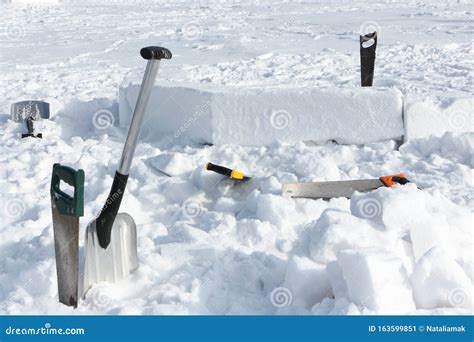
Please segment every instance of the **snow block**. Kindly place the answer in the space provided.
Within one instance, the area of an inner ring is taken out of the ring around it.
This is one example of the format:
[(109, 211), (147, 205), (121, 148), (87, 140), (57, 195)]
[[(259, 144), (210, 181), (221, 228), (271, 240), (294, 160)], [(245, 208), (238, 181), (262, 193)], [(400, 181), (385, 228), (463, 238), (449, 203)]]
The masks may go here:
[(347, 286), (349, 301), (372, 310), (386, 314), (403, 314), (411, 311), (415, 309), (415, 304), (412, 295), (412, 291), (406, 270), (401, 259), (385, 251), (374, 248), (369, 249), (347, 250), (339, 252), (337, 256), (337, 261), (342, 271)]
[(414, 256), (417, 261), (428, 251), (432, 248), (437, 246), (442, 248), (446, 251), (451, 251), (450, 240), (450, 227), (444, 214), (438, 213), (429, 213), (421, 212), (420, 215), (421, 216), (420, 221), (417, 225), (410, 230), (410, 236)]
[(460, 265), (455, 262), (445, 251), (440, 248), (436, 247), (426, 253), (418, 262), (411, 277), (411, 281), (413, 288), (414, 296), (418, 309), (432, 309), (440, 307), (449, 307), (472, 308), (472, 283)]
[[(342, 144), (363, 144), (392, 139), (401, 139), (404, 133), (402, 92), (393, 89), (385, 90), (358, 88), (345, 90), (328, 88), (285, 88), (267, 87), (263, 88), (221, 87), (166, 86), (158, 85), (153, 88), (147, 112), (147, 122), (144, 126), (142, 136), (146, 140), (161, 138), (165, 135), (178, 143), (196, 142), (218, 144), (238, 144), (244, 146), (265, 146), (276, 142), (293, 143), (299, 141), (310, 141), (321, 143), (334, 140)], [(120, 125), (126, 125), (130, 120), (140, 85), (136, 83), (124, 82), (120, 89)]]
[(270, 194), (264, 194), (259, 197), (257, 207), (256, 215), (259, 220), (264, 221), (268, 221), (278, 227), (282, 228), (289, 223), (292, 217), (294, 217), (295, 205), (294, 201), (290, 199)]
[(249, 219), (245, 219), (238, 221), (237, 226), (236, 233), (239, 240), (243, 245), (250, 247), (270, 247), (274, 246), (277, 239), (277, 233), (272, 225), (268, 221), (263, 222), (259, 220)]
[(454, 99), (450, 104), (437, 104), (431, 99), (421, 100), (407, 96), (404, 109), (406, 135), (404, 140), (409, 140), (417, 138), (425, 138), (434, 135), (440, 136), (447, 132), (452, 132), (463, 133), (474, 132), (474, 113), (472, 109), (474, 105), (474, 97)]
[(351, 212), (354, 216), (371, 220), (384, 225), (388, 230), (392, 231), (402, 237), (408, 233), (412, 227), (416, 226), (420, 221), (420, 217), (426, 209), (426, 197), (425, 193), (417, 188), (415, 184), (407, 184), (402, 186), (398, 185), (390, 188), (383, 187), (367, 193), (355, 193), (351, 198), (350, 206)]
[[(188, 87), (174, 87), (154, 86), (152, 90), (146, 113), (145, 120), (141, 130), (141, 140), (148, 141), (155, 141), (166, 136), (172, 141), (179, 143), (187, 143), (191, 141), (202, 143), (212, 143), (212, 130), (211, 109), (212, 93)], [(128, 127), (131, 119), (141, 84), (127, 83), (119, 88), (119, 114), (120, 126)]]
[(369, 221), (354, 216), (349, 213), (332, 209), (326, 209), (311, 229), (310, 244), (310, 253), (312, 258), (316, 261), (323, 263), (327, 263), (335, 260), (339, 251), (347, 249), (355, 249), (369, 247), (382, 246), (386, 249), (392, 251), (398, 250), (396, 236)]
[(237, 91), (229, 93), (218, 93), (214, 95), (212, 108), (213, 144), (234, 144), (255, 146), (268, 145), (277, 141), (292, 143), (299, 141), (313, 141), (321, 143), (332, 140), (342, 144), (362, 144), (377, 141), (400, 138), (403, 134), (402, 105), (402, 94), (396, 90), (382, 91), (361, 89), (341, 90), (309, 88), (293, 89), (276, 88), (257, 90), (253, 89)]
[(330, 283), (332, 290), (333, 296), (336, 298), (347, 298), (348, 295), (347, 286), (345, 282), (342, 270), (337, 262), (338, 261), (331, 261), (326, 266), (326, 273)]
[(326, 267), (322, 264), (317, 263), (308, 258), (304, 257), (293, 256), (289, 262), (284, 282), (282, 286), (288, 289), (292, 295), (292, 305), (299, 306), (309, 309), (314, 305), (330, 295), (331, 293), (331, 287), (326, 272)]
[(311, 310), (314, 315), (359, 315), (363, 314), (367, 315), (368, 314), (372, 314), (371, 312), (367, 312), (367, 310), (360, 311), (355, 304), (350, 302), (345, 298), (334, 299), (330, 298), (325, 298), (322, 302), (315, 305)]

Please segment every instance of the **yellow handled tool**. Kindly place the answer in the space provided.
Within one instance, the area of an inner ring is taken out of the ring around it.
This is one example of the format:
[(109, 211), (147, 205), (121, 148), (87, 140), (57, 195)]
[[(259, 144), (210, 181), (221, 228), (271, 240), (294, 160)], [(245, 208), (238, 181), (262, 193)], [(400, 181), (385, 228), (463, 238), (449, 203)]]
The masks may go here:
[(213, 171), (222, 175), (229, 177), (229, 178), (241, 181), (245, 181), (251, 178), (252, 177), (245, 176), (242, 172), (235, 170), (222, 166), (210, 163), (206, 163), (206, 170)]

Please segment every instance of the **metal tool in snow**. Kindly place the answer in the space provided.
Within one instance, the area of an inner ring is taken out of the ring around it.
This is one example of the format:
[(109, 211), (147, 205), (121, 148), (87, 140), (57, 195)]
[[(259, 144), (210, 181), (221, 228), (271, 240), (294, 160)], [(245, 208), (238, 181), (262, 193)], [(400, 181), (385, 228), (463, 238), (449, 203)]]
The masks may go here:
[(282, 185), (282, 193), (286, 196), (300, 198), (325, 199), (336, 198), (341, 197), (350, 198), (354, 192), (366, 192), (374, 190), (381, 187), (391, 187), (397, 184), (405, 184), (409, 182), (403, 173), (387, 176), (383, 176), (377, 179), (354, 180), (344, 181), (315, 182), (303, 183), (287, 183)]
[[(226, 167), (214, 164), (213, 164), (209, 162), (205, 165), (205, 169), (211, 171), (215, 172), (224, 176), (229, 179), (240, 181), (245, 181), (251, 179), (251, 177), (245, 176), (243, 172), (236, 170), (231, 169)], [(172, 175), (160, 169), (153, 165), (149, 165), (153, 170), (158, 172), (160, 175), (168, 177), (173, 177)]]
[(373, 82), (374, 72), (374, 67), (376, 55), (377, 38), (377, 32), (373, 32), (365, 35), (360, 35), (360, 52), (361, 74), (361, 86), (364, 87), (368, 86), (372, 86)]
[(42, 138), (42, 134), (40, 133), (35, 134), (34, 129), (34, 121), (37, 121), (41, 119), (49, 119), (50, 115), (50, 107), (47, 102), (39, 101), (21, 101), (11, 105), (11, 120), (15, 122), (25, 122), (27, 127), (28, 132), (22, 134), (22, 138), (31, 137)]
[[(69, 306), (77, 307), (78, 300), (79, 248), (79, 217), (83, 216), (84, 206), (84, 170), (75, 170), (69, 167), (54, 163), (53, 167), (50, 191), (51, 197), (56, 262), (58, 286), (59, 301)], [(61, 181), (66, 183), (73, 187), (74, 191), (73, 197), (69, 195), (61, 189), (60, 185)]]
[(141, 126), (144, 120), (145, 111), (156, 77), (161, 59), (171, 59), (172, 55), (170, 51), (161, 47), (147, 47), (140, 50), (141, 56), (148, 61), (144, 76), (129, 129), (122, 155), (111, 189), (105, 204), (97, 217), (89, 223), (86, 233), (84, 274), (83, 287), (84, 295), (93, 284), (102, 281), (115, 282), (127, 276), (138, 267), (136, 225), (132, 217), (126, 213), (118, 213), (125, 189)]
[(234, 180), (242, 181), (246, 181), (250, 179), (251, 179), (251, 177), (245, 176), (243, 172), (225, 167), (219, 165), (213, 164), (209, 162), (209, 163), (206, 164), (206, 170), (212, 171), (227, 177)]
[(246, 175), (240, 171), (211, 163), (207, 163), (205, 166), (205, 170), (211, 171), (224, 176), (216, 182), (215, 187), (220, 197), (229, 197), (239, 201), (244, 200), (254, 190), (259, 187), (259, 180)]

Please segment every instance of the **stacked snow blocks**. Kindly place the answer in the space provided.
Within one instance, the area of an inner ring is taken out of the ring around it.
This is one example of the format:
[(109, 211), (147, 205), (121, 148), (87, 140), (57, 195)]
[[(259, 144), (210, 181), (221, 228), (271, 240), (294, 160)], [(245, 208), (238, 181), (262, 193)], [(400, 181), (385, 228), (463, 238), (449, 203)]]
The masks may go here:
[[(299, 141), (312, 141), (318, 143), (333, 141), (343, 144), (364, 144), (392, 139), (401, 139), (404, 135), (403, 112), (403, 97), (401, 92), (395, 89), (383, 90), (359, 88), (349, 90), (310, 88), (278, 88), (274, 87), (250, 88), (223, 87), (218, 89), (209, 87), (175, 86), (154, 86), (147, 114), (147, 121), (142, 133), (145, 140), (161, 139), (167, 137), (179, 143), (194, 142), (216, 144), (238, 144), (244, 146), (266, 146), (276, 142), (291, 143)], [(120, 125), (127, 125), (130, 119), (140, 85), (129, 83), (120, 89)]]

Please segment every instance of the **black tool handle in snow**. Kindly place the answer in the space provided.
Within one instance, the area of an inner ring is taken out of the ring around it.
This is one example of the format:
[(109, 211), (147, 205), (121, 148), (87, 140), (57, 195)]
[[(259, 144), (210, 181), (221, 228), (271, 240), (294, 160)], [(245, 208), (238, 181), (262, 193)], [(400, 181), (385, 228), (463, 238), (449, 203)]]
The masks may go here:
[(213, 171), (219, 174), (229, 177), (231, 177), (232, 171), (234, 170), (222, 166), (210, 163), (207, 163), (206, 165), (206, 169), (210, 171)]
[(131, 121), (127, 136), (119, 163), (109, 195), (96, 221), (96, 230), (100, 246), (105, 249), (110, 244), (112, 227), (119, 210), (127, 182), (131, 164), (137, 144), (146, 109), (156, 77), (161, 59), (171, 59), (172, 55), (168, 49), (154, 46), (142, 48), (140, 53), (143, 58), (148, 60), (146, 68)]
[(34, 128), (33, 119), (34, 118), (31, 117), (27, 118), (26, 123), (26, 124), (28, 132), (28, 134), (33, 134), (34, 132)]
[(212, 171), (236, 180), (246, 181), (247, 180), (251, 178), (246, 176), (241, 172), (236, 170), (235, 170), (222, 166), (214, 164), (213, 164), (209, 162), (209, 163), (206, 164), (206, 170)]
[(374, 67), (376, 55), (377, 37), (377, 32), (373, 32), (365, 35), (360, 35), (360, 51), (361, 73), (361, 86), (364, 87), (368, 86), (372, 86), (373, 82), (374, 72)]
[(34, 134), (34, 121), (33, 117), (28, 117), (25, 122), (26, 122), (27, 129), (28, 133), (26, 133), (22, 134), (22, 138), (30, 137), (41, 138), (42, 138), (42, 134), (41, 133), (37, 134)]

